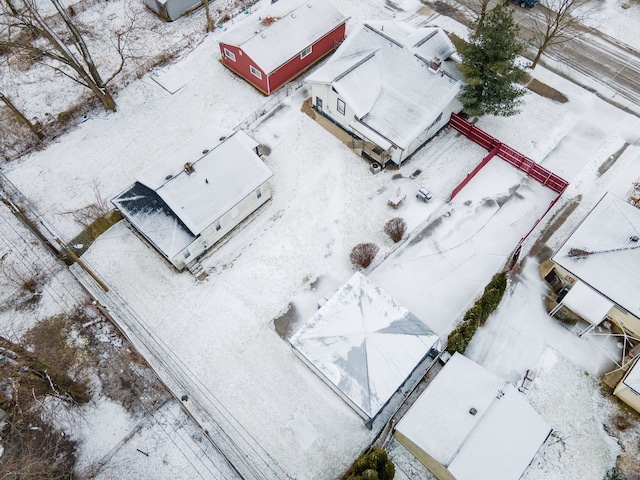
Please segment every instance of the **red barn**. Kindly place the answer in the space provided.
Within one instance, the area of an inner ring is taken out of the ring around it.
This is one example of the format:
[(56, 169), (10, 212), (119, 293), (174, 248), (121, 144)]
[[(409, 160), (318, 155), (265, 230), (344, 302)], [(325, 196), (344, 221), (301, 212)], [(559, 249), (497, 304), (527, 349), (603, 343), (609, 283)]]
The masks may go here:
[(348, 18), (341, 13), (327, 0), (279, 0), (278, 2), (258, 10), (240, 23), (222, 37), (220, 41), (222, 63), (265, 94), (270, 94), (334, 50), (345, 37), (345, 25)]

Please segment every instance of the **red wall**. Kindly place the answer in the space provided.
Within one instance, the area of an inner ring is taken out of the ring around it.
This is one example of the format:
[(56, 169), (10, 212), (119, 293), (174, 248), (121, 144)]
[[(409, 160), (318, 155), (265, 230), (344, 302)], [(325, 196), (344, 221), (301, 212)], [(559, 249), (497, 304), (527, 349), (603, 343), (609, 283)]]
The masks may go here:
[(269, 78), (269, 93), (273, 92), (283, 85), (297, 76), (307, 68), (317, 62), (333, 50), (345, 37), (345, 22), (337, 27), (312, 45), (312, 52), (302, 60), (299, 53), (272, 73)]
[[(242, 77), (261, 91), (266, 94), (270, 93), (268, 90), (267, 74), (261, 70), (240, 48), (226, 44), (220, 43), (220, 51), (223, 64)], [(262, 72), (262, 79), (260, 79), (251, 73), (250, 67), (252, 65)], [(230, 51), (235, 55), (235, 62), (225, 56), (224, 51), (225, 48)]]
[[(304, 58), (300, 60), (300, 52), (277, 69), (269, 76), (250, 58), (242, 52), (240, 48), (221, 43), (220, 48), (222, 63), (267, 95), (272, 93), (286, 83), (297, 76), (307, 68), (318, 61), (332, 51), (345, 37), (345, 22), (337, 27), (312, 45), (312, 52)], [(250, 70), (251, 65), (262, 72), (262, 79), (258, 79)], [(236, 60), (235, 62), (224, 55), (225, 48), (235, 54)]]

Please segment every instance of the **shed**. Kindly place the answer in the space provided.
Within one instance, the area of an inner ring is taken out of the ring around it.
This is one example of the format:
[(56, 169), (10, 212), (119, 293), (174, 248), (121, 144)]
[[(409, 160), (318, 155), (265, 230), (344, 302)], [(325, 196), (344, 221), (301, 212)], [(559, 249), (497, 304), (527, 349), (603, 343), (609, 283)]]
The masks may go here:
[(164, 20), (169, 21), (174, 21), (186, 13), (202, 5), (203, 0), (143, 0), (145, 5)]
[(397, 424), (394, 436), (441, 480), (518, 480), (522, 475), (551, 432), (551, 427), (527, 402), (524, 396), (515, 389), (510, 383), (460, 354), (456, 352)]
[(613, 323), (635, 336), (640, 338), (640, 268), (640, 209), (610, 193), (606, 193), (576, 227), (552, 258), (556, 277), (571, 288), (565, 299), (568, 307), (591, 323), (595, 325), (606, 318)]
[(345, 39), (345, 25), (348, 18), (341, 13), (327, 0), (281, 0), (255, 11), (224, 34), (220, 41), (220, 51), (223, 64), (265, 94), (269, 95), (333, 51)]
[(112, 202), (137, 231), (165, 258), (180, 271), (191, 265), (219, 240), (271, 197), (270, 179), (273, 175), (257, 153), (258, 144), (244, 132), (212, 127), (203, 130), (138, 174), (133, 185), (113, 199)]
[(354, 409), (369, 425), (421, 362), (439, 346), (439, 337), (424, 323), (358, 271), (291, 337), (290, 342), (296, 354)]
[(308, 77), (312, 92), (312, 105), (317, 112), (328, 118), (355, 138), (354, 145), (364, 157), (374, 162), (399, 166), (448, 123), (451, 113), (460, 111), (462, 106), (458, 99), (463, 83), (463, 77), (457, 69), (456, 50), (444, 31), (437, 27), (416, 28), (404, 22), (380, 21), (361, 24), (343, 43), (328, 62)]

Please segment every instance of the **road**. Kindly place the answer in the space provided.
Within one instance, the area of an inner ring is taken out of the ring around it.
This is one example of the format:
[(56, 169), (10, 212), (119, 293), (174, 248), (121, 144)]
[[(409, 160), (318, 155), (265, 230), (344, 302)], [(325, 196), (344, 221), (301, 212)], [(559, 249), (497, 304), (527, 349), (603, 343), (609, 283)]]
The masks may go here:
[[(594, 91), (603, 99), (640, 117), (640, 51), (610, 36), (584, 26), (576, 26), (579, 30), (577, 37), (557, 45), (550, 46), (543, 56), (540, 63), (556, 73), (590, 90)], [(532, 9), (514, 7), (514, 18), (520, 28), (520, 37), (524, 41), (532, 36), (532, 26), (535, 21), (541, 21), (544, 17), (544, 6), (538, 5)], [(470, 17), (464, 13), (465, 8), (455, 0), (428, 2), (423, 0), (430, 8), (442, 15), (449, 16), (460, 22), (469, 25)], [(536, 52), (536, 48), (530, 47), (523, 55), (532, 60)]]

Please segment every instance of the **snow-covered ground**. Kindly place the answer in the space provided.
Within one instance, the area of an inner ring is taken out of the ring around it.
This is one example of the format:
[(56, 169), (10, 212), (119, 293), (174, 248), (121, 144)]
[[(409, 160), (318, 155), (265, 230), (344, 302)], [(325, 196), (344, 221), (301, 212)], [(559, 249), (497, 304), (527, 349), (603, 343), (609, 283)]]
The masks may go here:
[[(334, 478), (369, 444), (376, 432), (367, 430), (359, 417), (296, 357), (276, 332), (272, 323), (314, 279), (328, 277), (341, 284), (353, 274), (347, 255), (356, 243), (373, 241), (382, 247), (378, 258), (367, 274), (444, 338), (553, 199), (553, 194), (496, 158), (449, 204), (450, 191), (486, 153), (453, 131), (444, 131), (400, 170), (403, 178), (394, 179), (394, 171), (371, 175), (366, 163), (299, 109), (308, 94), (304, 88), (287, 98), (276, 112), (252, 126), (250, 134), (272, 149), (265, 161), (274, 174), (274, 198), (224, 244), (203, 261), (210, 275), (199, 284), (189, 274), (177, 274), (121, 222), (102, 236), (83, 257), (168, 348), (172, 356), (222, 405), (287, 473), (298, 478)], [(164, 67), (164, 82), (181, 78), (185, 86), (171, 94), (148, 75), (124, 88), (117, 97), (118, 111), (112, 115), (99, 112), (47, 147), (6, 166), (2, 169), (67, 240), (81, 229), (68, 213), (95, 202), (94, 179), (103, 197), (109, 199), (132, 184), (135, 174), (206, 124), (232, 128), (260, 109), (268, 100), (220, 65), (216, 31), (205, 37), (200, 45), (179, 64)], [(482, 117), (477, 125), (570, 181), (567, 200), (582, 194), (582, 204), (548, 243), (557, 246), (584, 213), (609, 189), (623, 197), (630, 181), (640, 177), (640, 149), (632, 146), (601, 176), (598, 167), (626, 143), (638, 143), (640, 119), (622, 112), (565, 80), (538, 67), (532, 75), (565, 94), (570, 100), (563, 105), (529, 92), (522, 113), (511, 118)], [(546, 315), (541, 304), (544, 288), (533, 259), (528, 259), (519, 282), (511, 285), (504, 302), (471, 344), (468, 356), (516, 383), (528, 368), (543, 369), (549, 379), (532, 392), (532, 401), (545, 415), (544, 401), (557, 393), (561, 372), (551, 367), (547, 346), (558, 350), (580, 369), (599, 374), (611, 363), (601, 348), (567, 331)], [(597, 464), (590, 472), (582, 469), (580, 455), (565, 456), (556, 471), (544, 457), (530, 479), (580, 478), (599, 480), (615, 459), (615, 448), (590, 459)], [(337, 7), (352, 18), (349, 29), (359, 20), (389, 18), (395, 14), (376, 0), (335, 0)], [(381, 232), (385, 222), (396, 215), (406, 219), (412, 232), (405, 244), (397, 247)], [(391, 210), (385, 202), (398, 186), (409, 194), (399, 210)], [(413, 197), (420, 183), (434, 192), (435, 198), (426, 205)], [(419, 23), (418, 2), (403, 2), (409, 11), (395, 15)], [(563, 433), (578, 427), (556, 417), (547, 420)], [(434, 23), (456, 32), (463, 28), (446, 17), (436, 17)], [(124, 478), (141, 478), (138, 473), (120, 471)], [(585, 393), (597, 387), (573, 383)], [(582, 472), (580, 477), (566, 476), (564, 472)], [(414, 180), (407, 177), (418, 169), (422, 171)], [(161, 370), (156, 358), (148, 361)]]

